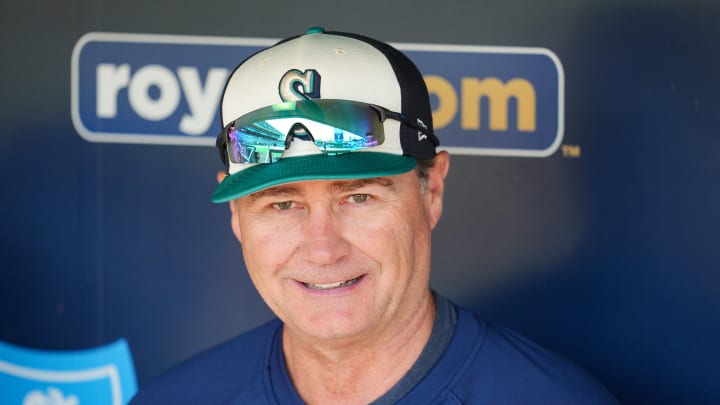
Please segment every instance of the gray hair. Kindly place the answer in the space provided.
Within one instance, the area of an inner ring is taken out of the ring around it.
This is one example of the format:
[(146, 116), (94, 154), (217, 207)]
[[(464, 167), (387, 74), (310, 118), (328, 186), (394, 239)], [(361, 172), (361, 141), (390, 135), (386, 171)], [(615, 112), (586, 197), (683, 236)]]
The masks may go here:
[(435, 159), (433, 158), (431, 159), (417, 159), (416, 162), (415, 171), (419, 178), (420, 179), (421, 193), (425, 193), (427, 190), (427, 186), (428, 170), (435, 165)]

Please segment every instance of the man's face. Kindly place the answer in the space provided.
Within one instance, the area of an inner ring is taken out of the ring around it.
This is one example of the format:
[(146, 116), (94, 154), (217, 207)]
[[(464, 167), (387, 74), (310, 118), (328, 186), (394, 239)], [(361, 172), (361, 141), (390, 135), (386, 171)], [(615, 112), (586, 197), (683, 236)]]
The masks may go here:
[(297, 182), (270, 188), (231, 202), (233, 231), (242, 245), (244, 257), (251, 279), (265, 301), (291, 332), (312, 339), (367, 339), (380, 336), (410, 320), (429, 296), (430, 248), (431, 231), (441, 214), (443, 185), (448, 163), (447, 153), (440, 153), (435, 168), (430, 169), (426, 191), (422, 191), (421, 182), (414, 171), (395, 176), (361, 180), (329, 180)]

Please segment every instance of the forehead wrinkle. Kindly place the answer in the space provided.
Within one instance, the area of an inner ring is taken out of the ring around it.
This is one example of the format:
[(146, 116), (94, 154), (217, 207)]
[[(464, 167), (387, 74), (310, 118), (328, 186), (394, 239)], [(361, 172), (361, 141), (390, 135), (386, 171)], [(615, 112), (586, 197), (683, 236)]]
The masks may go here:
[[(387, 177), (377, 177), (373, 178), (335, 181), (328, 185), (328, 189), (332, 192), (336, 192), (340, 193), (353, 191), (368, 185), (378, 185), (383, 187), (394, 188), (395, 182), (391, 179)], [(303, 194), (302, 188), (292, 184), (274, 186), (249, 194), (248, 197), (254, 201), (266, 197), (277, 197), (279, 196), (286, 197)]]
[(253, 201), (265, 197), (271, 197), (284, 196), (297, 195), (301, 193), (299, 187), (292, 185), (280, 185), (261, 190), (250, 194), (249, 196)]
[(392, 179), (385, 177), (377, 177), (373, 178), (361, 179), (334, 182), (328, 187), (335, 192), (350, 192), (358, 189), (365, 186), (370, 185), (377, 185), (390, 188), (394, 187), (395, 183)]

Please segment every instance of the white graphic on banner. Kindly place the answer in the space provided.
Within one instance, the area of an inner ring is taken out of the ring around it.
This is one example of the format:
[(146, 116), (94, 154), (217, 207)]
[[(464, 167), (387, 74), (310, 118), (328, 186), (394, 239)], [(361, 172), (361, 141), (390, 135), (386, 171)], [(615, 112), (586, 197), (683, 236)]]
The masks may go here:
[(22, 405), (80, 405), (78, 398), (74, 395), (70, 395), (66, 398), (62, 391), (54, 387), (49, 387), (46, 394), (38, 390), (31, 391), (24, 398)]

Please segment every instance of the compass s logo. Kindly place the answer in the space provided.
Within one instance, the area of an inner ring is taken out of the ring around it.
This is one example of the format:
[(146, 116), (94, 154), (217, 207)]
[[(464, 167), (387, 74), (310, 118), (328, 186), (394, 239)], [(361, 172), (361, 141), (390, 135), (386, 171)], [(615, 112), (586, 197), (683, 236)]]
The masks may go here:
[(279, 94), (282, 101), (298, 101), (313, 98), (320, 98), (320, 83), (321, 77), (316, 70), (310, 69), (303, 71), (297, 69), (293, 69), (286, 72), (282, 77), (279, 83)]

